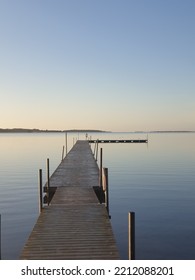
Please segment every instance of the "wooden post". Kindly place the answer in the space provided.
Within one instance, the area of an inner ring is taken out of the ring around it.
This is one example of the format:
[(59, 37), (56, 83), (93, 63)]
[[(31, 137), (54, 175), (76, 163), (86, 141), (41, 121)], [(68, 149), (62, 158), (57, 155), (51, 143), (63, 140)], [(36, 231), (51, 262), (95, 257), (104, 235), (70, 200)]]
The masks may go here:
[(1, 252), (1, 213), (0, 216), (0, 261), (2, 259)]
[(64, 146), (63, 144), (62, 155), (62, 162), (64, 158)]
[(97, 139), (96, 152), (96, 157), (95, 158), (97, 162), (98, 156), (98, 141)]
[(105, 203), (108, 214), (109, 217), (109, 194), (108, 179), (108, 168), (103, 168), (102, 171), (103, 171), (103, 175), (102, 178), (103, 176), (102, 184), (105, 195)]
[(67, 140), (67, 131), (65, 134), (66, 149), (66, 156), (67, 154), (68, 147)]
[(93, 154), (95, 158), (96, 146), (97, 142), (95, 140), (94, 145), (94, 153)]
[[(89, 141), (91, 140), (91, 135), (88, 140)], [(91, 143), (89, 142), (89, 144), (91, 148)]]
[(47, 202), (49, 206), (49, 191), (50, 183), (49, 168), (49, 158), (47, 158)]
[(103, 150), (104, 149), (100, 148), (100, 161), (99, 176), (99, 186), (102, 190), (102, 168), (103, 154)]
[(135, 213), (133, 212), (129, 212), (128, 215), (128, 259), (131, 260), (135, 260)]
[(42, 169), (39, 169), (39, 213), (41, 213), (43, 207), (43, 203), (42, 199), (43, 195), (42, 184)]

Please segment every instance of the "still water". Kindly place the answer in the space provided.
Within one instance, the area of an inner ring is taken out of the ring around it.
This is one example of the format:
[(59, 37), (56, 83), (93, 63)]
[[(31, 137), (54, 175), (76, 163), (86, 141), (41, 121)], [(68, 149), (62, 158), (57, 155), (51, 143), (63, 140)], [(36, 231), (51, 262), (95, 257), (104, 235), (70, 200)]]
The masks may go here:
[[(127, 219), (129, 211), (135, 211), (136, 229), (136, 259), (195, 259), (195, 151), (195, 133), (153, 133), (148, 134), (120, 133), (88, 133), (94, 139), (144, 139), (148, 137), (148, 144), (101, 144), (103, 151), (103, 166), (109, 168), (110, 206), (111, 221), (122, 260), (127, 258)], [(6, 134), (0, 133), (0, 211), (2, 223), (1, 229), (2, 233), (2, 259), (18, 259), (21, 250), (38, 217), (38, 169), (43, 168), (43, 180), (46, 181), (46, 159), (50, 157), (50, 172), (52, 173), (61, 161), (62, 148), (65, 143), (65, 133), (13, 133)], [(68, 135), (68, 152), (77, 139), (85, 139), (85, 134), (72, 133)], [(92, 150), (95, 148), (92, 143)]]

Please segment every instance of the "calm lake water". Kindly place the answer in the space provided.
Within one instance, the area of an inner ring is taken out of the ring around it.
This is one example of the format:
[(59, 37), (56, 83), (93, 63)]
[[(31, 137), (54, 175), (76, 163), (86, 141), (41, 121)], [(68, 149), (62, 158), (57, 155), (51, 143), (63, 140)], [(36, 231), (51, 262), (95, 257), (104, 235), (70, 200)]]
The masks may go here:
[[(103, 151), (103, 166), (109, 168), (110, 206), (111, 222), (122, 259), (127, 259), (127, 219), (129, 211), (135, 211), (136, 229), (136, 259), (184, 259), (188, 260), (195, 259), (195, 152), (195, 133), (148, 133), (149, 144), (101, 144)], [(2, 222), (2, 259), (18, 259), (20, 252), (38, 217), (38, 169), (43, 168), (43, 180), (46, 181), (46, 159), (50, 157), (50, 173), (54, 171), (61, 161), (62, 148), (65, 143), (65, 135), (61, 133), (24, 133), (10, 134), (0, 134), (0, 211)], [(89, 133), (92, 139), (145, 139), (147, 134), (121, 133), (105, 133), (101, 134)], [(85, 134), (71, 133), (68, 137), (68, 151), (77, 139), (85, 139)]]

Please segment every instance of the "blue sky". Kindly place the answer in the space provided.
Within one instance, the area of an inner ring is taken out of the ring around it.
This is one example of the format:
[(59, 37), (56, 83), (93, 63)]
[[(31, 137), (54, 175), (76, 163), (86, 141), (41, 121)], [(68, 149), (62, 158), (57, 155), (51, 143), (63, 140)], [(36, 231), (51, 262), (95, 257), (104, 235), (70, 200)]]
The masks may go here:
[(195, 130), (195, 0), (189, 0), (54, 0), (0, 0), (0, 95), (1, 99), (0, 122), (0, 127), (7, 128), (18, 127), (48, 129), (69, 129), (74, 128), (85, 129), (89, 128), (119, 131), (152, 130)]

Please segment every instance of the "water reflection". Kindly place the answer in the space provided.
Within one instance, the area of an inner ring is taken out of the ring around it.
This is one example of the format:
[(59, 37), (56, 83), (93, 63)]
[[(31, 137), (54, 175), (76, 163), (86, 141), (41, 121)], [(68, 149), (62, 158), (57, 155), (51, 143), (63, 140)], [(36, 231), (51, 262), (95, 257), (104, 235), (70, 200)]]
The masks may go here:
[[(195, 134), (180, 134), (149, 134), (149, 144), (99, 144), (103, 149), (103, 166), (109, 168), (110, 201), (110, 209), (114, 231), (120, 250), (122, 258), (127, 259), (127, 215), (128, 211), (134, 211), (136, 216), (136, 259), (195, 259), (195, 243), (194, 239), (195, 229), (194, 219), (195, 209), (195, 152)], [(0, 212), (2, 216), (3, 229), (2, 236), (2, 258), (7, 259), (17, 259), (21, 249), (31, 230), (38, 215), (38, 205), (37, 176), (39, 167), (43, 169), (44, 180), (46, 180), (45, 170), (46, 160), (49, 156), (51, 172), (57, 167), (61, 160), (62, 148), (65, 143), (65, 137), (64, 133), (54, 134), (46, 134), (0, 134)], [(88, 133), (94, 139), (145, 139), (147, 134), (134, 134)], [(77, 139), (85, 139), (85, 133), (73, 133), (68, 135), (68, 151)]]
[(121, 254), (123, 258), (127, 258), (127, 211), (135, 211), (136, 215), (136, 253), (137, 259), (194, 259), (195, 255), (194, 250), (195, 242), (193, 237), (195, 226), (192, 222), (192, 218), (195, 213), (195, 204), (194, 206), (195, 190), (194, 186), (195, 180), (194, 171), (195, 162), (193, 154), (194, 148), (194, 134), (188, 135), (168, 135), (151, 135), (148, 149), (129, 147), (126, 151), (119, 147), (121, 154), (116, 157), (124, 160), (122, 164), (123, 169), (120, 173), (120, 166), (117, 171), (117, 162), (110, 174), (111, 194), (111, 201), (112, 223), (114, 227), (116, 236), (121, 249)]

